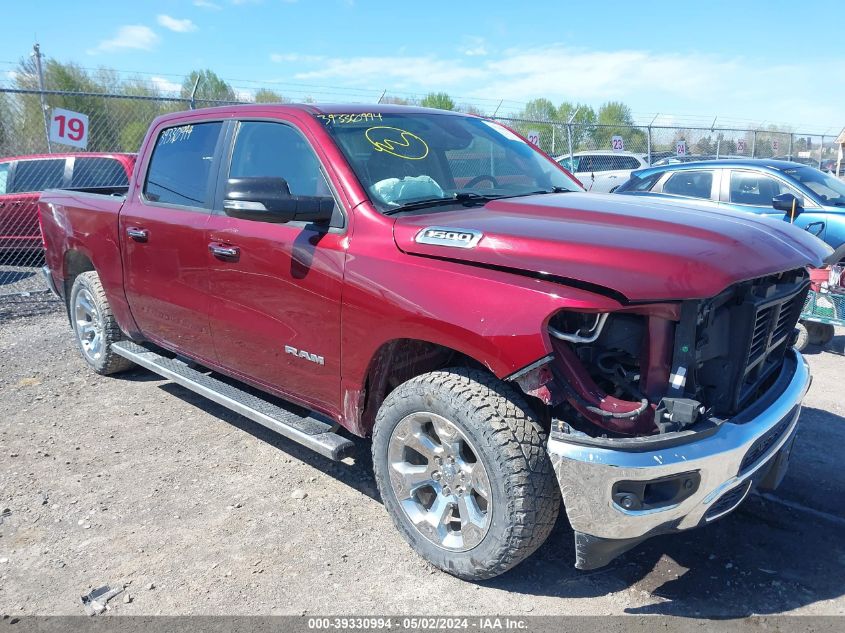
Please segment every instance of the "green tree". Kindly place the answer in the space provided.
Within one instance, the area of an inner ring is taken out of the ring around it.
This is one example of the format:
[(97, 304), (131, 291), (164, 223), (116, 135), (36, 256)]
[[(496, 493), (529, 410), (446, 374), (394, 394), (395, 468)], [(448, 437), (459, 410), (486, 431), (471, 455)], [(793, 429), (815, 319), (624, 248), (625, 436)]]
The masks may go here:
[(232, 86), (222, 79), (209, 69), (195, 70), (185, 77), (182, 85), (181, 94), (183, 98), (190, 99), (195, 83), (199, 80), (195, 96), (196, 101), (200, 102), (205, 101), (216, 101), (233, 102), (237, 101), (237, 96)]
[(517, 118), (522, 120), (512, 123), (513, 127), (521, 134), (527, 137), (534, 132), (539, 135), (539, 147), (550, 154), (559, 153), (558, 149), (565, 146), (565, 130), (556, 122), (558, 117), (558, 110), (551, 101), (545, 98), (537, 98), (528, 102), (522, 110), (517, 113)]
[(563, 102), (557, 108), (558, 113), (557, 117), (562, 123), (567, 123), (572, 116), (575, 115), (572, 121), (571, 131), (572, 141), (572, 151), (578, 151), (581, 149), (586, 149), (594, 134), (597, 116), (593, 108), (585, 104), (574, 104), (570, 102)]
[[(46, 89), (66, 93), (59, 95), (47, 95), (46, 101), (49, 108), (61, 108), (85, 114), (89, 117), (88, 151), (112, 151), (119, 149), (120, 121), (117, 115), (116, 99), (90, 95), (100, 95), (107, 92), (106, 87), (94, 76), (76, 64), (59, 62), (49, 58), (42, 62)], [(19, 119), (17, 133), (28, 151), (44, 151), (46, 147), (43, 126), (43, 116), (38, 95), (24, 95), (22, 102), (22, 115)], [(22, 59), (16, 74), (16, 84), (23, 89), (38, 89), (38, 79), (34, 61), (30, 59)]]
[(381, 99), (380, 103), (384, 104), (405, 105), (409, 105), (410, 101), (406, 98), (395, 96), (386, 95)]
[(484, 116), (484, 112), (476, 106), (471, 104), (462, 104), (459, 109), (462, 112), (469, 114), (480, 116)]
[(277, 92), (270, 89), (262, 88), (255, 93), (254, 100), (255, 103), (288, 103), (289, 100)]
[(710, 155), (715, 154), (715, 146), (710, 135), (702, 136), (695, 145), (694, 150), (699, 154), (706, 155)]
[(595, 130), (593, 134), (593, 140), (597, 149), (611, 149), (611, 138), (616, 135), (620, 136), (624, 139), (625, 149), (629, 151), (640, 152), (647, 152), (647, 135), (640, 129), (632, 127), (635, 123), (629, 107), (621, 102), (611, 101), (603, 104), (598, 111)]
[(447, 93), (440, 92), (438, 93), (429, 93), (421, 100), (420, 105), (424, 107), (434, 108), (444, 110), (456, 110), (456, 105), (454, 101)]

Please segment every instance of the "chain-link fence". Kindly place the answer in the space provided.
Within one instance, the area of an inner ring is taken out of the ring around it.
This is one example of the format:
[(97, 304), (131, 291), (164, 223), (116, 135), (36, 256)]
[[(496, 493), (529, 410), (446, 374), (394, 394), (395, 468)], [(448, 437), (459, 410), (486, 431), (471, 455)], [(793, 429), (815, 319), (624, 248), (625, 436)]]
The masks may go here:
[[(77, 187), (112, 188), (126, 186), (134, 157), (152, 120), (158, 115), (187, 109), (232, 103), (130, 94), (106, 94), (15, 89), (0, 89), (0, 319), (10, 310), (15, 314), (31, 312), (38, 302), (50, 300), (39, 272), (43, 257), (37, 209), (38, 193), (48, 188)], [(597, 153), (610, 166), (638, 154), (636, 165), (625, 163), (621, 170), (660, 161), (742, 156), (787, 158), (824, 168), (835, 161), (834, 137), (765, 130), (585, 124), (495, 117), (527, 137), (555, 159)]]
[(627, 153), (639, 154), (649, 165), (664, 160), (687, 160), (725, 158), (774, 158), (798, 162), (829, 170), (837, 155), (836, 137), (778, 131), (730, 128), (699, 128), (691, 127), (606, 125), (527, 120), (507, 117), (495, 117), (500, 121), (524, 135), (550, 155), (558, 159), (593, 152), (610, 152), (623, 155)]

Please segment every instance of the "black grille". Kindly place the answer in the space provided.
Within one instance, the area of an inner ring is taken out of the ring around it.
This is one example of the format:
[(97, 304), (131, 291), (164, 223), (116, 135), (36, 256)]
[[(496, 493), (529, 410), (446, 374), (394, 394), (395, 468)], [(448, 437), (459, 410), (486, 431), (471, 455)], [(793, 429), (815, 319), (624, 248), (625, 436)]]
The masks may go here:
[(767, 453), (770, 449), (784, 434), (788, 429), (795, 416), (796, 410), (794, 407), (781, 421), (753, 443), (744, 457), (740, 466), (739, 473), (742, 474), (757, 462), (761, 456)]
[(750, 331), (744, 368), (740, 376), (740, 385), (736, 403), (738, 410), (751, 403), (761, 387), (781, 365), (792, 333), (800, 315), (810, 283), (804, 280), (783, 284), (765, 278), (754, 282), (745, 302), (754, 313), (753, 326)]
[(728, 492), (717, 500), (710, 508), (705, 515), (707, 519), (713, 519), (717, 517), (721, 514), (729, 511), (735, 508), (743, 499), (752, 482), (746, 482)]

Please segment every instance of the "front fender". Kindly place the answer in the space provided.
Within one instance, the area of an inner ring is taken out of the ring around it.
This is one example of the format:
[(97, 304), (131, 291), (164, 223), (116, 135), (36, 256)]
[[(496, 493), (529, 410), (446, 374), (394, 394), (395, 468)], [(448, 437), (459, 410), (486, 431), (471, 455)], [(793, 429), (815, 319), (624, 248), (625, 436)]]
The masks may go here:
[(385, 257), (351, 256), (347, 262), (342, 313), (342, 375), (345, 409), (363, 389), (371, 359), (385, 342), (395, 339), (413, 339), (433, 343), (459, 352), (477, 361), (501, 379), (549, 354), (552, 350), (546, 326), (551, 314), (562, 308), (604, 311), (618, 310), (622, 307), (614, 299), (565, 285), (472, 265), (410, 255), (390, 250)]

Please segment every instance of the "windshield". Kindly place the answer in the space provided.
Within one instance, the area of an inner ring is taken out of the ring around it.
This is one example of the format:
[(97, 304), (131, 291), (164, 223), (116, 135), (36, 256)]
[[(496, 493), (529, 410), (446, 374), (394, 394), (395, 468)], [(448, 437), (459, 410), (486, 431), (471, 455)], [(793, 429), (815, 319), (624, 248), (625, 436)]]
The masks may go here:
[(783, 173), (798, 181), (817, 196), (819, 202), (824, 205), (841, 206), (845, 207), (845, 182), (811, 167), (798, 167), (783, 170)]
[(555, 163), (501, 125), (474, 117), (431, 113), (366, 113), (362, 114), (315, 114), (336, 142), (376, 206), (383, 212), (393, 211), (416, 202), (452, 200), (462, 201), (526, 195), (531, 193), (581, 189)]

